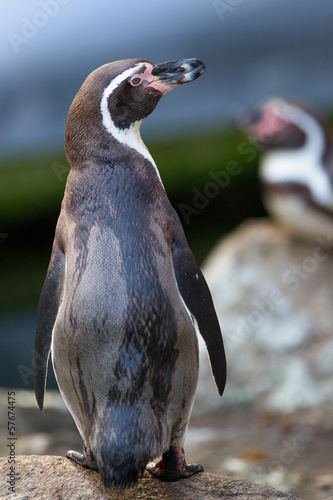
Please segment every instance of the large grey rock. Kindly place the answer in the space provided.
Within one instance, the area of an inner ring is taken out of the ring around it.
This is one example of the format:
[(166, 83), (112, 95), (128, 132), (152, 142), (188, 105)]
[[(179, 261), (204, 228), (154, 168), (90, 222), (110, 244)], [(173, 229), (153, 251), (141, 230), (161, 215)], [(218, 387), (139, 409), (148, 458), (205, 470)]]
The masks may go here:
[[(65, 458), (53, 456), (32, 456), (17, 456), (16, 470), (19, 474), (15, 486), (15, 492), (9, 496), (16, 499), (47, 499), (51, 498), (71, 500), (88, 499), (100, 500), (104, 499), (135, 500), (139, 499), (188, 500), (213, 500), (222, 499), (245, 500), (250, 498), (258, 500), (267, 499), (296, 499), (296, 497), (276, 490), (270, 487), (256, 484), (248, 481), (228, 478), (206, 473), (197, 474), (188, 479), (172, 483), (162, 482), (146, 473), (135, 488), (123, 490), (117, 490), (113, 488), (107, 491), (102, 487), (99, 473), (85, 469)], [(0, 484), (0, 494), (3, 499), (8, 492), (5, 475), (8, 471), (7, 459), (1, 457), (0, 462), (1, 475)]]
[[(203, 270), (211, 290), (224, 336), (228, 366), (227, 388), (223, 397), (224, 404), (242, 402), (254, 402), (266, 410), (278, 410), (288, 412), (300, 408), (315, 406), (319, 408), (331, 407), (333, 400), (333, 247), (333, 234), (312, 243), (295, 239), (285, 228), (265, 219), (245, 222), (230, 235), (217, 244), (208, 258)], [(200, 348), (201, 370), (195, 411), (206, 410), (222, 404), (212, 381), (205, 351), (201, 343)]]

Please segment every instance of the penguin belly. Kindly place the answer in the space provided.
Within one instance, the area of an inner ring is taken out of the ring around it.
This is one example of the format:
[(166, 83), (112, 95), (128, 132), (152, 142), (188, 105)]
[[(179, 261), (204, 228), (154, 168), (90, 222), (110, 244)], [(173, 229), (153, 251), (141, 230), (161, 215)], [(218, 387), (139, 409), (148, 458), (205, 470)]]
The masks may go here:
[[(198, 375), (198, 350), (196, 333), (191, 319), (181, 299), (173, 272), (171, 251), (166, 242), (155, 243), (162, 237), (146, 233), (141, 237), (137, 231), (120, 238), (111, 228), (95, 224), (89, 231), (86, 242), (78, 241), (75, 232), (67, 237), (66, 273), (63, 296), (53, 331), (52, 356), (54, 369), (60, 390), (86, 445), (93, 453), (105, 483), (124, 484), (137, 481), (138, 472), (143, 470), (149, 461), (158, 456), (171, 446), (182, 446), (195, 394)], [(152, 247), (147, 241), (155, 242)]]

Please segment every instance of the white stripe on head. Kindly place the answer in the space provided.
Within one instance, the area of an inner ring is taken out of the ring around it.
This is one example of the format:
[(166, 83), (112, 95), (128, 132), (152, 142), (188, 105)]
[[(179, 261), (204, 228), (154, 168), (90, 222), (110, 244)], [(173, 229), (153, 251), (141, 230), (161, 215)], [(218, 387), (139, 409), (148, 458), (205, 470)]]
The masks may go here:
[(109, 85), (105, 89), (103, 93), (100, 106), (103, 120), (103, 124), (108, 132), (117, 140), (122, 144), (134, 149), (151, 162), (155, 169), (162, 186), (163, 184), (159, 172), (155, 163), (146, 146), (142, 140), (140, 133), (140, 127), (143, 120), (138, 121), (133, 123), (129, 128), (121, 129), (116, 126), (113, 121), (108, 106), (108, 99), (116, 88), (126, 79), (136, 73), (145, 66), (152, 70), (153, 66), (148, 63), (138, 63), (134, 66), (124, 71), (111, 81)]
[(297, 126), (300, 130), (304, 132), (306, 136), (306, 142), (304, 146), (309, 154), (313, 155), (313, 157), (318, 157), (323, 154), (325, 146), (325, 139), (321, 125), (313, 116), (298, 106), (287, 102), (281, 99), (277, 99), (270, 101), (276, 105), (282, 118)]
[(315, 118), (299, 107), (288, 103), (280, 99), (271, 100), (272, 105), (275, 105), (281, 117), (300, 128), (306, 134), (306, 139), (305, 143), (302, 147), (295, 149), (288, 149), (277, 151), (269, 151), (263, 161), (261, 168), (261, 178), (265, 181), (272, 183), (289, 182), (294, 182), (306, 185), (310, 190), (314, 198), (318, 203), (330, 206), (333, 204), (333, 195), (330, 181), (322, 162), (325, 145), (325, 138), (323, 130), (320, 124)]

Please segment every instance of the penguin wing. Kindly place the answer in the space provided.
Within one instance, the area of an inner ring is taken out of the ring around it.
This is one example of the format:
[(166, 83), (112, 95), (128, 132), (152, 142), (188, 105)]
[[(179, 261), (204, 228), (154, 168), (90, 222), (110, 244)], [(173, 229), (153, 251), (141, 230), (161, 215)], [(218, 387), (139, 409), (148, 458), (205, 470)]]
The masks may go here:
[(192, 253), (189, 248), (185, 235), (181, 227), (179, 222), (175, 232), (174, 230), (175, 237), (172, 247), (173, 264), (177, 285), (182, 298), (186, 306), (193, 317), (197, 327), (206, 344), (209, 356), (211, 368), (219, 394), (222, 396), (225, 387), (226, 379), (226, 361), (222, 336), (218, 320), (213, 303), (210, 291), (203, 275), (198, 266)]
[(57, 314), (63, 287), (65, 272), (65, 255), (55, 241), (53, 247), (51, 258), (39, 301), (37, 327), (35, 343), (34, 368), (34, 379), (35, 393), (38, 405), (41, 411), (43, 410), (44, 396), (45, 391), (49, 356), (51, 347), (52, 335), (53, 328)]

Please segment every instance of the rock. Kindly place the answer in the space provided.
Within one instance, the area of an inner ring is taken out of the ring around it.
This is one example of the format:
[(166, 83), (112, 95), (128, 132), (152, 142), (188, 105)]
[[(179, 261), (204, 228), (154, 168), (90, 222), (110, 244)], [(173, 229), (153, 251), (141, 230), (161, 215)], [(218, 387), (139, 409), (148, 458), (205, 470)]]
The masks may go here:
[[(211, 290), (225, 340), (228, 369), (228, 378), (226, 390), (222, 400), (226, 405), (241, 402), (254, 402), (265, 410), (289, 412), (303, 407), (331, 408), (333, 400), (333, 338), (332, 334), (333, 316), (333, 233), (314, 242), (309, 242), (295, 239), (284, 227), (265, 219), (245, 222), (215, 247), (205, 263), (203, 270)], [(195, 412), (211, 409), (221, 404), (212, 380), (204, 346), (200, 343), (201, 370)]]
[[(18, 476), (15, 482), (15, 493), (11, 497), (16, 499), (51, 498), (76, 500), (93, 498), (95, 500), (109, 499), (126, 500), (148, 499), (178, 500), (211, 500), (220, 499), (245, 500), (251, 498), (258, 500), (265, 499), (297, 499), (297, 497), (278, 491), (273, 488), (241, 480), (204, 473), (197, 474), (188, 479), (172, 483), (162, 482), (145, 472), (144, 476), (134, 488), (123, 490), (112, 489), (106, 491), (102, 486), (99, 473), (84, 468), (63, 457), (51, 456), (31, 456), (17, 456), (16, 469)], [(9, 472), (7, 458), (0, 458), (0, 468), (3, 473), (0, 480), (1, 494), (5, 494), (7, 487), (5, 475)]]

